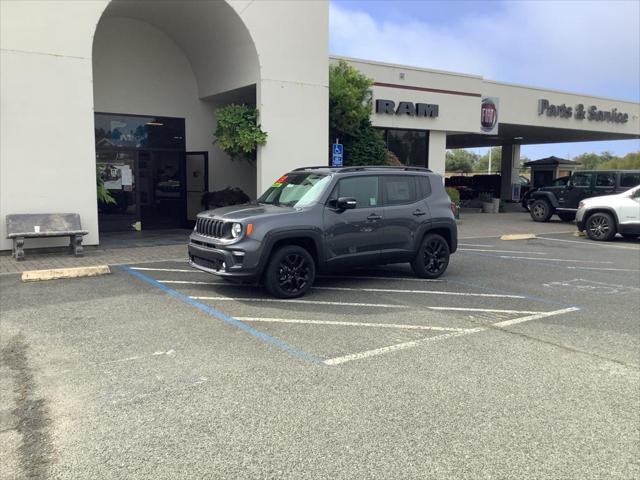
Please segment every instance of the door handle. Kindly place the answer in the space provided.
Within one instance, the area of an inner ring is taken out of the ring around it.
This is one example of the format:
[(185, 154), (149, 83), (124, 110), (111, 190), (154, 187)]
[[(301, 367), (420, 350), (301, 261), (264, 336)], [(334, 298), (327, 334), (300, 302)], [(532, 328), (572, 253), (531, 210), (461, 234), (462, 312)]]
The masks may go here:
[(414, 216), (421, 216), (426, 214), (427, 213), (419, 209), (416, 209), (413, 213)]
[(372, 214), (367, 217), (367, 220), (372, 221), (376, 221), (381, 219), (382, 217), (380, 215), (374, 214)]

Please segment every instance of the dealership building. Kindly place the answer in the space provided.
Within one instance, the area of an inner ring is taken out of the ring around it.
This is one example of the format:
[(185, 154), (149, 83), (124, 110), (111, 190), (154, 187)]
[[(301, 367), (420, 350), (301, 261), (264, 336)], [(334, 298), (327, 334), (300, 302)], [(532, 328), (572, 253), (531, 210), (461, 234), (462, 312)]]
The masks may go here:
[[(328, 56), (328, 2), (323, 0), (292, 1), (282, 0), (163, 0), (25, 1), (0, 1), (0, 105), (0, 250), (11, 249), (4, 221), (7, 214), (72, 212), (81, 214), (83, 227), (90, 232), (84, 244), (99, 244), (101, 232), (185, 228), (196, 218), (203, 193), (236, 186), (254, 198), (284, 172), (301, 166), (328, 164), (328, 67), (340, 59)], [(382, 133), (389, 149), (406, 165), (425, 166), (444, 175), (446, 148), (502, 146), (502, 198), (511, 199), (517, 179), (521, 145), (640, 138), (640, 103), (485, 80), (479, 76), (347, 58), (343, 59), (373, 80), (371, 121)], [(231, 103), (248, 103), (259, 108), (259, 123), (269, 137), (254, 161), (232, 160), (214, 144), (215, 109)], [(97, 205), (96, 171), (117, 202), (113, 205)], [(56, 239), (33, 241), (30, 246), (53, 246)]]

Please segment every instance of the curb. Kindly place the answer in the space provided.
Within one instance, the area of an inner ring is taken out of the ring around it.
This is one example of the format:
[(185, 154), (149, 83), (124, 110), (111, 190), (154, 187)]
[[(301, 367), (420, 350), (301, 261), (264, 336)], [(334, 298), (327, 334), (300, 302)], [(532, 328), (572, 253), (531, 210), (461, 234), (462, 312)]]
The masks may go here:
[(107, 265), (99, 265), (97, 266), (93, 266), (66, 268), (28, 271), (23, 272), (21, 278), (22, 282), (40, 281), (68, 278), (76, 278), (98, 276), (112, 273)]
[(522, 240), (533, 239), (537, 238), (535, 234), (508, 234), (500, 236), (500, 240)]

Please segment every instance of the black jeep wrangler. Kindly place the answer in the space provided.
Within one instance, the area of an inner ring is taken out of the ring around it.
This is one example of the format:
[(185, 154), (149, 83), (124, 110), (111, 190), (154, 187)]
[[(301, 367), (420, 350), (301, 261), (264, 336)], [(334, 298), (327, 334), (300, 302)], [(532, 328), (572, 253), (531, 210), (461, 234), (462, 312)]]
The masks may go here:
[(444, 273), (449, 263), (449, 255), (457, 250), (457, 229), (451, 202), (444, 188), (442, 177), (425, 168), (413, 167), (310, 167), (295, 170), (282, 176), (254, 203), (225, 207), (199, 213), (188, 247), (190, 265), (196, 268), (228, 279), (254, 283), (262, 282), (271, 295), (282, 298), (293, 298), (304, 294), (312, 285), (317, 272), (373, 265), (410, 262), (417, 276), (434, 279)]
[(569, 222), (574, 220), (580, 201), (586, 198), (618, 193), (640, 184), (640, 170), (612, 170), (610, 171), (582, 171), (574, 172), (565, 185), (554, 185), (541, 188), (531, 193), (528, 202), (528, 207), (532, 220), (539, 222), (547, 222), (555, 213), (562, 221)]

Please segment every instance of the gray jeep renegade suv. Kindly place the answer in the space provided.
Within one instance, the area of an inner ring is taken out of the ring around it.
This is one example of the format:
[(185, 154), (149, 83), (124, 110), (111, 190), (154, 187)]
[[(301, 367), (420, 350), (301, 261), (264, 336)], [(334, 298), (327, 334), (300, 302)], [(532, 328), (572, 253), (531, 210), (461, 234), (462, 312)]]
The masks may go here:
[(410, 262), (416, 275), (425, 278), (436, 278), (444, 273), (449, 263), (449, 255), (457, 250), (457, 229), (450, 200), (444, 188), (442, 177), (425, 168), (413, 167), (308, 167), (295, 170), (278, 178), (256, 202), (209, 210), (199, 214), (188, 247), (190, 264), (196, 268), (228, 279), (254, 283), (261, 282), (272, 295), (282, 298), (293, 298), (304, 294), (313, 284), (316, 273), (362, 266)]

